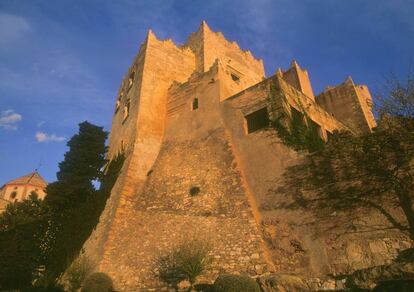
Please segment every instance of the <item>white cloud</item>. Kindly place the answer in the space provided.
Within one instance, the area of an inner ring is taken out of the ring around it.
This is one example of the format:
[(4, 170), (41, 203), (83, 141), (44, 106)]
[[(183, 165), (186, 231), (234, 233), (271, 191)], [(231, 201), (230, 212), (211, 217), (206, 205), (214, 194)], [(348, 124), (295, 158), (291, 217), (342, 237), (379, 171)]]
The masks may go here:
[(37, 141), (40, 143), (55, 142), (61, 142), (65, 140), (65, 137), (61, 136), (57, 136), (56, 134), (49, 134), (42, 132), (37, 132), (35, 136)]
[(27, 32), (31, 30), (30, 24), (28, 23), (26, 19), (20, 16), (6, 13), (0, 11), (0, 45), (5, 45), (10, 44), (15, 41), (19, 39)]
[(5, 129), (8, 130), (15, 130), (18, 128), (17, 123), (22, 120), (22, 116), (11, 109), (7, 110), (5, 110), (0, 112), (0, 127)]
[(46, 122), (45, 121), (41, 121), (39, 122), (38, 122), (36, 126), (39, 128), (43, 126)]

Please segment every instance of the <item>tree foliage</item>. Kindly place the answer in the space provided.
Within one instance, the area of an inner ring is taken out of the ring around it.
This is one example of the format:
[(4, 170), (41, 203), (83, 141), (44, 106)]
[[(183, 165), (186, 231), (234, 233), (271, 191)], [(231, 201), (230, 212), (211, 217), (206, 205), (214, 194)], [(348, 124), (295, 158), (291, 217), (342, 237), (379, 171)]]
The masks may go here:
[[(399, 108), (402, 99), (399, 92), (412, 92), (402, 100), (414, 101), (413, 91), (402, 90), (402, 85), (393, 88), (399, 93), (392, 96), (393, 90), (388, 98), (387, 105), (382, 110), (382, 115), (378, 121), (378, 125), (372, 132), (356, 136), (347, 132), (336, 133), (323, 149), (307, 156), (302, 163), (291, 168), (285, 175), (287, 185), (297, 190), (295, 193), (297, 205), (312, 209), (323, 219), (336, 212), (347, 212), (350, 219), (343, 224), (352, 224), (352, 217), (358, 216), (358, 208), (366, 208), (375, 210), (384, 216), (393, 227), (403, 231), (414, 238), (414, 182), (413, 178), (414, 146), (414, 118), (404, 112), (392, 110)], [(390, 209), (394, 207), (402, 210), (406, 220), (401, 221)], [(306, 195), (313, 192), (313, 196)]]
[(402, 116), (414, 118), (414, 75), (409, 71), (405, 82), (400, 81), (397, 77), (393, 76), (385, 80), (382, 91), (376, 95), (376, 110), (380, 116), (386, 115), (397, 116)]
[(44, 216), (44, 210), (42, 207), (42, 201), (34, 194), (30, 194), (29, 199), (19, 202), (15, 202), (8, 204), (5, 211), (0, 217), (0, 232), (12, 230), (18, 226), (31, 223), (36, 221), (40, 219)]
[[(32, 195), (29, 200), (11, 204), (0, 218), (0, 259), (2, 264), (0, 268), (0, 288), (6, 287), (12, 289), (30, 286), (35, 271), (40, 265), (45, 266), (46, 271), (43, 276), (48, 282), (52, 282), (61, 275), (68, 265), (79, 253), (85, 241), (90, 235), (97, 223), (124, 161), (124, 156), (120, 155), (109, 164), (106, 174), (102, 173), (105, 162), (106, 149), (105, 142), (108, 133), (101, 128), (86, 122), (79, 125), (79, 132), (68, 141), (69, 151), (65, 154), (65, 158), (59, 165), (58, 180), (47, 187), (47, 196), (43, 202)], [(94, 182), (100, 183), (100, 189), (96, 190), (94, 186)], [(12, 278), (10, 273), (16, 275), (16, 279)]]
[(260, 292), (261, 290), (259, 286), (256, 281), (248, 276), (240, 275), (229, 275), (225, 274), (219, 276), (214, 283), (213, 291), (218, 292)]
[(177, 246), (168, 254), (158, 259), (157, 268), (159, 271), (159, 275), (160, 279), (169, 284), (175, 287), (181, 280), (188, 280), (192, 286), (195, 282), (198, 276), (205, 272), (212, 262), (212, 258), (209, 254), (211, 247), (208, 242), (194, 238), (189, 240), (184, 241)]
[(57, 181), (48, 185), (47, 190), (47, 196), (44, 202), (49, 206), (57, 208), (73, 208), (87, 200), (94, 193), (95, 189), (93, 185), (94, 181), (102, 179), (102, 169), (106, 162), (105, 158), (106, 148), (105, 143), (108, 133), (104, 131), (102, 127), (95, 126), (87, 122), (83, 122), (79, 124), (79, 133), (73, 136), (68, 142), (69, 151), (66, 152), (64, 160), (59, 165), (59, 170), (57, 174)]
[(297, 104), (299, 105), (300, 111), (292, 109), (290, 115), (286, 113), (285, 109), (277, 106), (280, 102), (286, 100), (282, 92), (278, 96), (276, 84), (272, 83), (270, 88), (271, 112), (270, 121), (270, 125), (276, 132), (282, 143), (290, 147), (295, 150), (300, 151), (305, 150), (303, 151), (314, 152), (320, 150), (324, 147), (324, 142), (320, 137), (316, 126), (307, 114), (300, 101), (301, 100), (297, 100)]

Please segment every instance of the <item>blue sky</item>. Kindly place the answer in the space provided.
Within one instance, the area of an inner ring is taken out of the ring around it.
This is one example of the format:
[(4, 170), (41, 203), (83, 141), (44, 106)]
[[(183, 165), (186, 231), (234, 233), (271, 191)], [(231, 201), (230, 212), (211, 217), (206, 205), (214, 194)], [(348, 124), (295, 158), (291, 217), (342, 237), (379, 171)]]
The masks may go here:
[(301, 1), (283, 0), (175, 0), (115, 0), (0, 0), (0, 184), (31, 171), (41, 163), (40, 172), (48, 181), (53, 181), (60, 161), (67, 150), (66, 142), (77, 130), (77, 123), (86, 120), (110, 129), (115, 97), (120, 82), (150, 27), (159, 38), (171, 38), (177, 43), (184, 43), (188, 34), (196, 30), (203, 18), (214, 31), (222, 31), (226, 38), (237, 41), (242, 49), (250, 49), (255, 56), (264, 60), (267, 76), (272, 75), (278, 67), (287, 68), (293, 58), (309, 70), (315, 93), (319, 93), (325, 86), (339, 84), (350, 74), (356, 83), (367, 84), (373, 93), (378, 89), (382, 81), (393, 72), (402, 78), (414, 60), (414, 1), (406, 0), (359, 0), (305, 0)]

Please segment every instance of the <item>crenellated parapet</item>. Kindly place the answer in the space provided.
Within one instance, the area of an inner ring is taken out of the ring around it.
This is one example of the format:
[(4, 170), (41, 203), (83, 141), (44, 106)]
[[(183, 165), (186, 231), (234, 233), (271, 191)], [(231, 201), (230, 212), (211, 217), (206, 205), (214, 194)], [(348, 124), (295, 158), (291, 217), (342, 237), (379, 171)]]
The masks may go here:
[(316, 96), (316, 101), (322, 108), (336, 119), (340, 121), (358, 133), (369, 132), (376, 126), (376, 122), (372, 112), (372, 104), (373, 106), (372, 98), (367, 86), (363, 85), (355, 85), (351, 77), (347, 77), (347, 79), (340, 85), (333, 87), (332, 86), (328, 87), (320, 94)]
[(225, 65), (228, 72), (234, 76), (235, 81), (242, 83), (246, 88), (262, 80), (265, 76), (263, 60), (255, 58), (250, 51), (243, 51), (236, 42), (230, 42), (219, 32), (213, 32), (209, 27), (206, 22), (203, 21), (198, 31), (190, 35), (185, 45), (193, 50), (196, 55), (197, 64), (196, 65), (196, 69), (201, 72), (207, 71), (215, 61), (217, 58)]

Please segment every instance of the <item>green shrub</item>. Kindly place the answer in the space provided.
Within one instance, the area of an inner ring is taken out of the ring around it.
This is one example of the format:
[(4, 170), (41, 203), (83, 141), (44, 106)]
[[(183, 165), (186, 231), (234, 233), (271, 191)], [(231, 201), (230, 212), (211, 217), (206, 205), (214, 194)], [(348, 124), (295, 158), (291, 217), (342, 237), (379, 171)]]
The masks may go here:
[(85, 280), (92, 272), (94, 268), (94, 265), (91, 260), (90, 260), (85, 256), (81, 256), (76, 259), (70, 266), (67, 270), (66, 272), (65, 279), (68, 285), (69, 291), (73, 292), (77, 291)]
[(172, 250), (169, 254), (159, 259), (157, 265), (160, 279), (169, 284), (175, 287), (181, 280), (188, 280), (192, 286), (195, 282), (197, 277), (201, 275), (209, 266), (211, 263), (212, 258), (209, 254), (210, 249), (210, 244), (205, 241), (197, 239), (194, 239), (185, 241)]
[(81, 290), (83, 292), (109, 292), (114, 291), (112, 281), (110, 277), (104, 273), (94, 273), (87, 277), (87, 278), (83, 284), (83, 286)]
[(260, 292), (260, 288), (256, 282), (251, 278), (247, 276), (231, 275), (221, 275), (215, 280), (213, 291), (216, 292)]
[(64, 288), (60, 285), (58, 284), (54, 284), (56, 285), (42, 286), (35, 286), (30, 289), (30, 292), (65, 292)]

